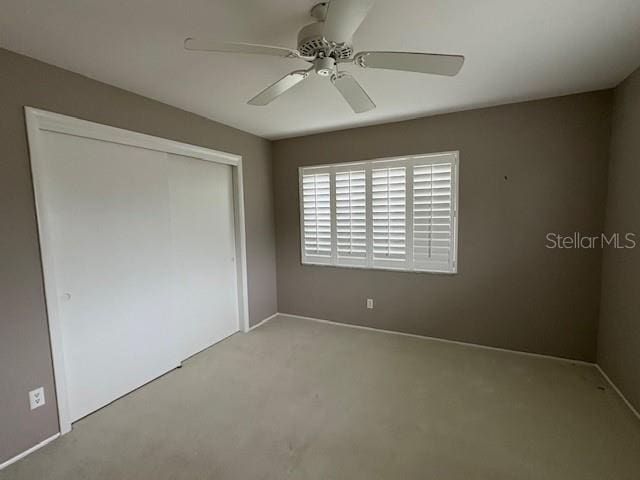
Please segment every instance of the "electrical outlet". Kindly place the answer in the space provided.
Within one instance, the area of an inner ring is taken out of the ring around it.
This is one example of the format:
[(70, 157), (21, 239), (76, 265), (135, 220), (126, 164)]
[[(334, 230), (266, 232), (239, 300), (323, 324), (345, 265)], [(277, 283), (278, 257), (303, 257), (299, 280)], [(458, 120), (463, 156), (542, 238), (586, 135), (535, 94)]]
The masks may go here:
[(366, 302), (367, 309), (373, 309), (374, 307), (373, 299), (367, 299), (367, 304)]
[(43, 387), (40, 387), (36, 389), (29, 392), (30, 409), (33, 410), (44, 405), (45, 403), (45, 397)]

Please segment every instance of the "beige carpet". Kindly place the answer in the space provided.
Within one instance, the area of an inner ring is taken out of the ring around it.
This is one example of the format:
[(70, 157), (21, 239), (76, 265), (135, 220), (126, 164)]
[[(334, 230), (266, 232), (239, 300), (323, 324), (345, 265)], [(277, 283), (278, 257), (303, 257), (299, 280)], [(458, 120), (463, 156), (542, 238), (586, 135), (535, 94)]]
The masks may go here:
[(187, 361), (182, 369), (176, 370), (75, 424), (72, 432), (0, 473), (0, 480), (153, 479), (275, 479), (369, 480), (380, 479), (479, 479), (638, 480), (640, 476), (640, 424), (593, 367), (280, 317), (248, 334), (237, 334)]

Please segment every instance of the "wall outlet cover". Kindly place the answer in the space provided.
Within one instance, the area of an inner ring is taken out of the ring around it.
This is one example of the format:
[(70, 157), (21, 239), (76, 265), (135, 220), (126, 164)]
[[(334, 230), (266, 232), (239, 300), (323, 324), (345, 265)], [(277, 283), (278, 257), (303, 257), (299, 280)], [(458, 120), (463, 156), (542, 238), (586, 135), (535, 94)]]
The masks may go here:
[(30, 409), (33, 410), (44, 405), (45, 403), (45, 398), (43, 386), (36, 389), (29, 392)]
[(367, 299), (367, 309), (372, 309), (374, 308), (373, 299)]

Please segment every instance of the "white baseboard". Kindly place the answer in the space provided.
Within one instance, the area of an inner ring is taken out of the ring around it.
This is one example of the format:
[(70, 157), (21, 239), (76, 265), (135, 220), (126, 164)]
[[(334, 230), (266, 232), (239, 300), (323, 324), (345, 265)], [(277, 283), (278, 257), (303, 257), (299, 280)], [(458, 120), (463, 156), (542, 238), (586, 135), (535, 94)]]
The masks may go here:
[[(62, 434), (57, 433), (56, 434), (48, 438), (34, 446), (10, 459), (0, 464), (0, 470), (5, 468), (30, 454), (34, 452), (56, 439)], [(266, 323), (279, 315), (276, 313), (263, 320), (254, 326), (250, 327), (248, 331), (250, 331)], [(177, 365), (178, 367), (181, 363)]]
[[(640, 420), (640, 414), (637, 409), (633, 406), (610, 378), (598, 364), (548, 355), (534, 353), (488, 346), (459, 341), (452, 340), (375, 328), (371, 327), (343, 323), (316, 318), (278, 312), (266, 318), (250, 328), (249, 331), (253, 330), (265, 324), (276, 317), (287, 317), (333, 325), (349, 328), (421, 339), (482, 349), (509, 353), (558, 361), (584, 365), (595, 367), (606, 380), (635, 416)], [(55, 434), (27, 450), (6, 461), (0, 465), (1, 470), (41, 448), (59, 437), (60, 433)]]
[(458, 345), (488, 350), (511, 353), (520, 355), (524, 355), (532, 357), (542, 358), (582, 365), (594, 366), (595, 364), (591, 362), (560, 357), (502, 348), (483, 345), (460, 341), (446, 339), (402, 332), (344, 323), (292, 314), (280, 313), (279, 316), (295, 318), (340, 326), (357, 329), (376, 332), (409, 337), (432, 341)]
[(583, 361), (554, 356), (501, 348), (439, 338), (375, 328), (364, 326), (349, 324), (292, 314), (280, 313), (275, 316), (288, 317), (328, 324), (357, 329), (382, 333), (404, 336), (415, 338), (470, 347), (488, 350), (504, 352), (532, 357), (548, 359), (557, 361), (566, 362), (594, 367), (598, 370), (635, 416), (640, 420), (640, 414), (637, 409), (633, 406), (609, 377), (597, 363)]
[(25, 451), (6, 461), (0, 464), (0, 470), (5, 468), (23, 458), (41, 448), (59, 437), (61, 433), (56, 433), (56, 434), (46, 439), (34, 446)]
[(272, 315), (264, 319), (255, 325), (251, 326), (248, 331), (251, 331), (261, 326), (271, 320), (275, 318), (280, 314), (278, 313), (277, 312)]
[(596, 367), (600, 373), (607, 381), (615, 392), (616, 392), (626, 405), (633, 413), (640, 421), (640, 414), (638, 411), (630, 402), (616, 385), (600, 366), (601, 365), (595, 364)]

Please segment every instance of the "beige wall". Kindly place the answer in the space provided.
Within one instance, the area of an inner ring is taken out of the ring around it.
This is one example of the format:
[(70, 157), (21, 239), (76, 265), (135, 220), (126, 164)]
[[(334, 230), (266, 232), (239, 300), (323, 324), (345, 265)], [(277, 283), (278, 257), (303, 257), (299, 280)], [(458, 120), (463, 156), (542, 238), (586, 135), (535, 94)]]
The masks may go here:
[(635, 232), (638, 245), (635, 249), (622, 250), (606, 249), (603, 261), (602, 299), (598, 346), (598, 362), (636, 409), (640, 410), (640, 187), (640, 68), (615, 90), (612, 124), (612, 135), (606, 218), (606, 232), (610, 234), (617, 232)]
[[(278, 307), (281, 312), (393, 330), (583, 360), (595, 360), (600, 288), (601, 250), (550, 250), (544, 247), (547, 232), (570, 233), (576, 231), (597, 234), (603, 229), (609, 137), (611, 91), (604, 91), (444, 115), (409, 121), (276, 141), (273, 149), (277, 248)], [(460, 150), (459, 273), (455, 275), (406, 273), (300, 265), (298, 185), (298, 166), (450, 150)], [(374, 298), (375, 310), (365, 309), (366, 298)]]
[[(276, 312), (275, 270), (271, 148), (268, 141), (195, 115), (22, 56), (0, 49), (0, 354), (0, 463), (56, 433), (58, 428), (49, 343), (27, 142), (23, 109), (25, 105), (79, 117), (84, 119), (242, 155), (244, 163), (250, 321), (254, 324)], [(48, 404), (34, 411), (29, 411), (27, 392), (38, 386), (44, 386)]]

